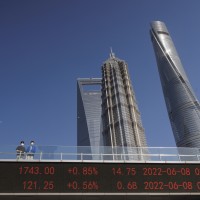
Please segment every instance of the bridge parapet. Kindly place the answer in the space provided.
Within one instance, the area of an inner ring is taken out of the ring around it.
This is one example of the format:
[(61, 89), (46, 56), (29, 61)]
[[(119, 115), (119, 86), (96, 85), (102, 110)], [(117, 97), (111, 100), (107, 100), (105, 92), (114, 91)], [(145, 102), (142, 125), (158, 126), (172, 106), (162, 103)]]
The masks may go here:
[[(188, 148), (180, 147), (182, 148), (170, 147), (142, 147), (138, 148), (132, 147), (89, 147), (83, 146), (85, 147), (67, 146), (43, 146), (39, 145), (35, 147), (38, 149), (34, 156), (34, 160), (41, 161), (71, 161), (69, 160), (78, 161), (90, 160), (93, 161), (141, 161), (145, 162), (146, 161), (159, 161), (166, 162), (187, 161), (185, 162), (192, 161), (200, 161), (200, 149), (196, 148)], [(16, 147), (12, 145), (5, 146), (0, 146), (0, 160), (16, 160), (16, 153), (15, 151)], [(27, 160), (25, 154), (19, 161)]]

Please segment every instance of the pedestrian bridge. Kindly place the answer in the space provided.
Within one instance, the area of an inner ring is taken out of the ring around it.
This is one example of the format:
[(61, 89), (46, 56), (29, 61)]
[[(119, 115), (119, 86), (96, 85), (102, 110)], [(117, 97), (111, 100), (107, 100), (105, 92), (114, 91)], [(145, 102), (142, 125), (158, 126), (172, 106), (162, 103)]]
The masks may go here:
[(30, 200), (45, 199), (52, 200), (56, 199), (85, 200), (130, 200), (134, 199), (145, 200), (177, 200), (181, 199), (188, 200), (200, 200), (200, 160), (199, 149), (185, 148), (125, 148), (119, 147), (115, 148), (107, 147), (76, 147), (54, 146), (38, 146), (33, 160), (27, 160), (25, 155), (22, 159), (16, 159), (15, 146), (5, 146), (0, 148), (0, 193), (1, 199), (25, 199)]
[[(178, 147), (180, 148), (172, 147), (142, 147), (138, 148), (134, 147), (90, 147), (84, 146), (80, 147), (72, 146), (41, 146), (39, 145), (35, 147), (37, 150), (34, 157), (34, 161), (71, 161), (69, 160), (76, 161), (82, 161), (86, 160), (97, 161), (102, 161), (106, 160), (115, 161), (158, 161), (200, 161), (200, 149), (196, 148), (190, 148)], [(0, 160), (16, 160), (16, 146), (12, 145), (0, 146)], [(24, 159), (18, 160), (21, 161), (25, 160), (24, 156)]]

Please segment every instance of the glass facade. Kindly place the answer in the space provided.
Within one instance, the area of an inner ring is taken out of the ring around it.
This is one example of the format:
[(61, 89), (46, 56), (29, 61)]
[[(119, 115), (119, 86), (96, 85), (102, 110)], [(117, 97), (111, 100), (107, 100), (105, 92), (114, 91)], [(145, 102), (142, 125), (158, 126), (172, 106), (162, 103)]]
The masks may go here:
[[(87, 79), (78, 79), (77, 82), (77, 145), (80, 146), (89, 146), (93, 147), (102, 145), (101, 122), (101, 79), (99, 78), (89, 78)], [(91, 149), (92, 154), (98, 153), (96, 148)]]
[(151, 22), (151, 28), (150, 33), (155, 53), (159, 73), (168, 114), (171, 124), (176, 143), (178, 147), (200, 147), (200, 105), (193, 91), (183, 67), (180, 59), (174, 45), (166, 26), (163, 22), (157, 21)]
[[(95, 153), (98, 154), (98, 148), (93, 148), (104, 146), (104, 150), (106, 151), (106, 147), (109, 147), (110, 152), (106, 152), (112, 157), (116, 155), (115, 159), (118, 160), (119, 155), (127, 154), (132, 155), (127, 159), (138, 160), (144, 159), (137, 155), (142, 153), (144, 154), (148, 152), (138, 152), (142, 150), (134, 147), (146, 147), (146, 139), (135, 97), (128, 71), (128, 67), (126, 62), (115, 57), (111, 51), (110, 58), (102, 65), (102, 79), (98, 78), (92, 79), (78, 79), (77, 84), (77, 133), (78, 131), (77, 142), (78, 146), (91, 146), (91, 153)], [(97, 89), (85, 89), (85, 86), (97, 86), (97, 85), (101, 87)]]
[[(104, 145), (114, 147), (118, 146), (125, 147), (146, 147), (146, 139), (144, 134), (144, 130), (142, 124), (134, 93), (129, 75), (127, 63), (115, 57), (113, 53), (111, 52), (110, 58), (103, 64), (102, 69), (102, 113), (103, 135)], [(130, 150), (130, 152), (125, 153), (135, 154), (131, 148), (125, 148), (122, 150)]]

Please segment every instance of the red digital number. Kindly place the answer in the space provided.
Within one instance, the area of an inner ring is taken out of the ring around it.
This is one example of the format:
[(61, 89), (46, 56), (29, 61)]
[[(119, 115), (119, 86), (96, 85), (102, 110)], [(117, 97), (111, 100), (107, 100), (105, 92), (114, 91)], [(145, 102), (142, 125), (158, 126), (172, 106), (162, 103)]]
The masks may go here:
[(99, 186), (97, 182), (95, 181), (84, 181), (82, 187), (83, 190), (98, 190), (99, 188)]
[(128, 182), (127, 187), (128, 190), (134, 190), (138, 189), (137, 182)]
[(122, 170), (119, 166), (118, 168), (112, 168), (113, 175), (123, 175)]
[(188, 168), (181, 168), (180, 172), (181, 174), (181, 175), (185, 176), (189, 176), (190, 174), (190, 169)]
[(74, 182), (69, 182), (67, 185), (68, 188), (70, 189), (77, 190), (78, 189), (78, 185), (77, 181), (72, 181)]
[(187, 190), (192, 190), (193, 188), (192, 182), (183, 182), (182, 184), (184, 189)]
[(155, 182), (149, 181), (151, 182), (144, 182), (145, 188), (145, 190), (163, 190), (164, 189), (163, 186), (164, 185), (163, 182), (153, 181)]
[(23, 189), (26, 190), (36, 190), (37, 188), (37, 181), (24, 181), (23, 184)]
[(44, 174), (48, 175), (52, 175), (55, 174), (55, 168), (53, 167), (45, 167), (44, 170)]
[(28, 174), (32, 174), (36, 175), (40, 174), (40, 172), (39, 167), (35, 166), (36, 167), (31, 166), (33, 167), (23, 166), (25, 167), (21, 166), (19, 168), (19, 174), (24, 174), (24, 175)]
[(127, 172), (128, 175), (132, 175), (132, 176), (136, 175), (136, 169), (134, 168), (126, 168)]
[(197, 182), (196, 185), (198, 190), (200, 190), (200, 182)]
[(82, 172), (83, 175), (98, 175), (98, 171), (96, 167), (92, 167), (88, 166), (90, 167), (83, 167)]
[(52, 181), (44, 181), (44, 185), (43, 189), (46, 190), (53, 190), (54, 188), (54, 182)]
[(118, 190), (122, 190), (123, 189), (123, 185), (122, 181), (118, 181), (116, 185), (117, 189)]
[(143, 175), (146, 176), (161, 176), (162, 174), (162, 168), (143, 168)]
[(45, 190), (53, 190), (54, 188), (54, 182), (52, 181), (45, 181), (44, 180), (43, 185), (38, 184), (38, 183), (39, 182), (30, 180), (28, 181), (24, 181), (23, 184), (23, 189), (26, 190), (42, 190), (40, 189)]
[(200, 168), (195, 168), (195, 175), (199, 176), (200, 174)]

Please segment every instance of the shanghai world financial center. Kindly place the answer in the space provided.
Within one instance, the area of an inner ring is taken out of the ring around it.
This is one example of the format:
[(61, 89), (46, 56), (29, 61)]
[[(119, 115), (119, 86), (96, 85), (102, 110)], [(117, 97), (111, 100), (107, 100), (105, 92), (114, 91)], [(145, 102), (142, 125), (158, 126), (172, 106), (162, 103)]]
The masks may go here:
[[(77, 79), (77, 142), (78, 146), (90, 146), (133, 147), (147, 147), (146, 140), (143, 126), (142, 125), (140, 113), (137, 105), (134, 91), (131, 82), (128, 70), (128, 66), (126, 62), (116, 57), (111, 50), (110, 57), (104, 63), (102, 67), (102, 78)], [(180, 60), (168, 31), (164, 23), (159, 21), (153, 21), (151, 25), (150, 33), (156, 57), (159, 74), (167, 109), (177, 147), (187, 147), (200, 148), (200, 105), (193, 91)]]

